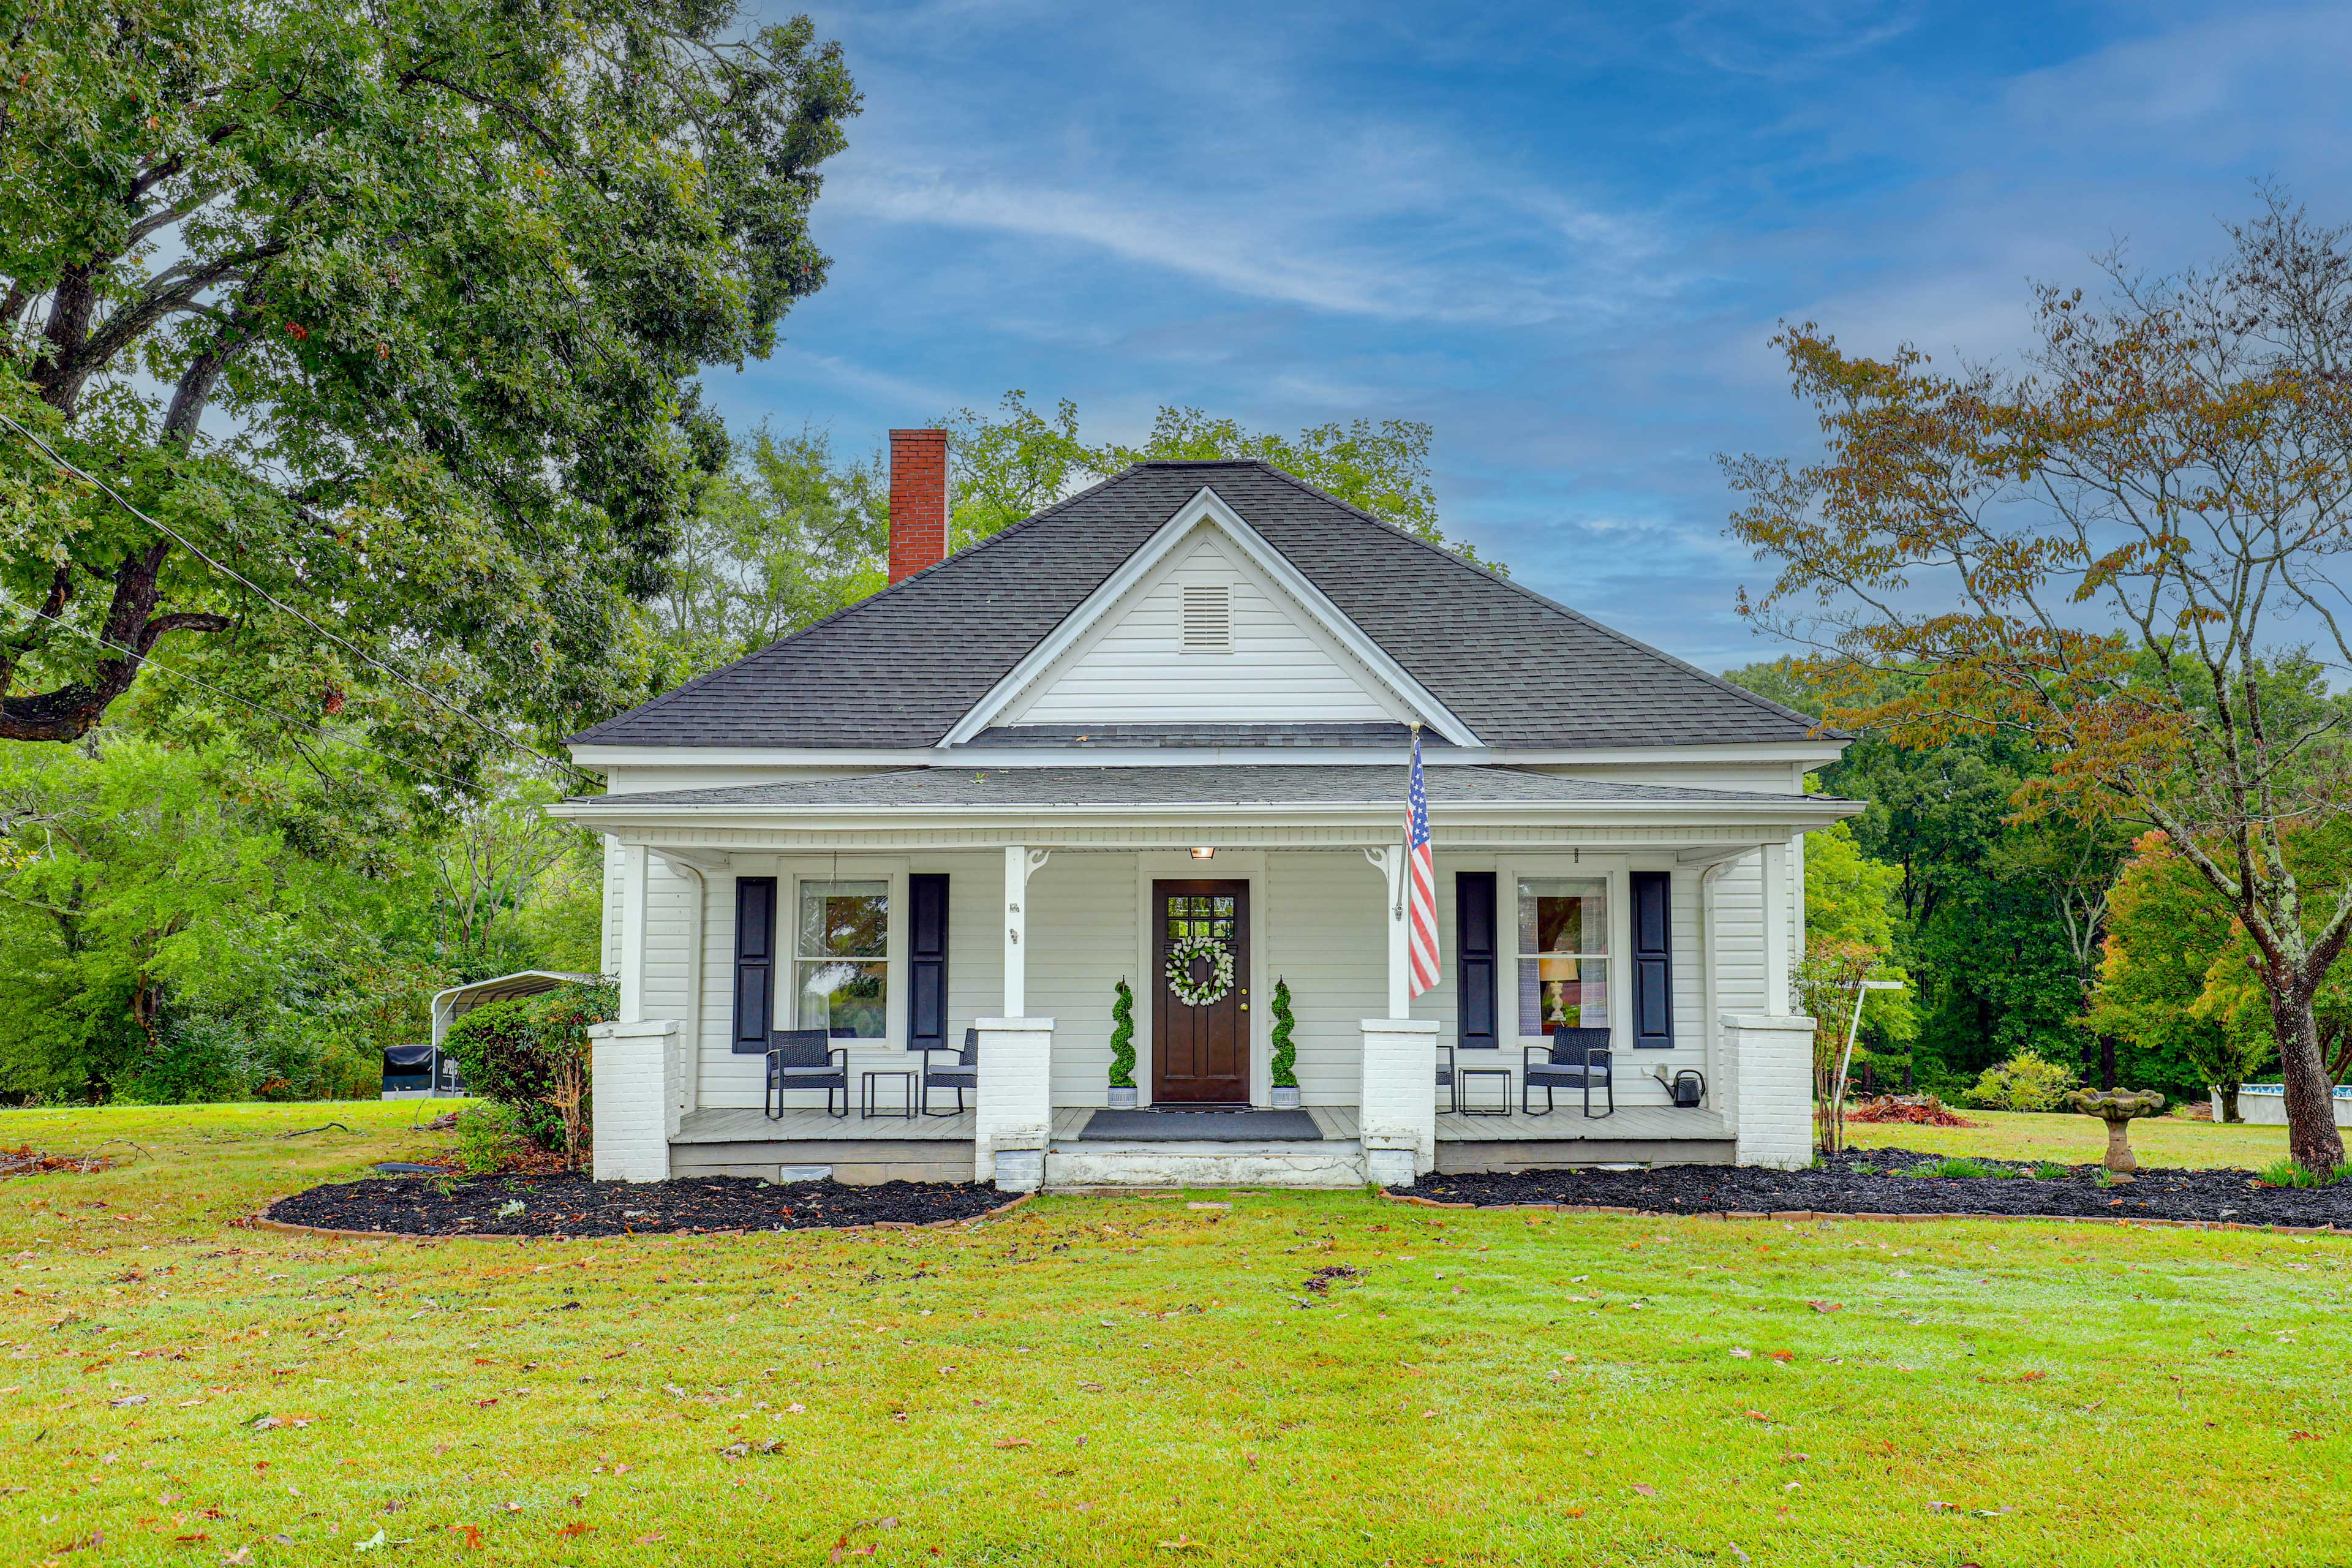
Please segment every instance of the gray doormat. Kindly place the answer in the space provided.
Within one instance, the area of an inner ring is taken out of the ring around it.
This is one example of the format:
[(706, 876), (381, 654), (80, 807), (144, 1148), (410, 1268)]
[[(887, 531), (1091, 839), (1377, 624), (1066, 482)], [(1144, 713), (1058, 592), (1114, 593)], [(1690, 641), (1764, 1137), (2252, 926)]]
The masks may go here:
[(1250, 1142), (1319, 1142), (1323, 1135), (1310, 1115), (1302, 1110), (1263, 1110), (1254, 1109), (1194, 1111), (1150, 1110), (1096, 1110), (1079, 1134), (1080, 1141), (1161, 1142), (1225, 1141)]

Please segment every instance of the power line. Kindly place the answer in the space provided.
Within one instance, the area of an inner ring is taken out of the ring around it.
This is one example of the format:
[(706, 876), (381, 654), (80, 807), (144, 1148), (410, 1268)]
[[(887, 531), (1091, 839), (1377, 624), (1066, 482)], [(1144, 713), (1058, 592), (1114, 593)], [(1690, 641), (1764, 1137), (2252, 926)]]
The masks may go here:
[(193, 684), (266, 715), (311, 731), (327, 743), (359, 750), (398, 767), (428, 773), (476, 795), (486, 794), (482, 786), (423, 764), (391, 755), (357, 741), (336, 734), (317, 723), (266, 707), (243, 696), (157, 660), (152, 656), (140, 656), (100, 635), (0, 595), (0, 605), (24, 610), (37, 620), (47, 620), (110, 650), (133, 657), (141, 666)]
[[(278, 599), (167, 525), (144, 512), (102, 479), (79, 468), (8, 415), (0, 412), (0, 424), (5, 424), (65, 471), (97, 488), (134, 517), (169, 537), (208, 565), (235, 580), (275, 608), (307, 626), (425, 698), (478, 728), (505, 745), (590, 784), (593, 777), (567, 762), (546, 755), (429, 689), (401, 670), (387, 664)], [(149, 657), (120, 648), (137, 662)]]

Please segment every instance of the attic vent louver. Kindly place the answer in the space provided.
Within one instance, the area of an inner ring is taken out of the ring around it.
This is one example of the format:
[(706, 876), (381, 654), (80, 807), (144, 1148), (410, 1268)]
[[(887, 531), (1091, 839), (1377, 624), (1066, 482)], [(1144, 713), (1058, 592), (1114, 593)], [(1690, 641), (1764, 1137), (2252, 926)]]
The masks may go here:
[(1232, 651), (1230, 590), (1225, 584), (1187, 585), (1182, 589), (1182, 650), (1187, 653), (1226, 653)]

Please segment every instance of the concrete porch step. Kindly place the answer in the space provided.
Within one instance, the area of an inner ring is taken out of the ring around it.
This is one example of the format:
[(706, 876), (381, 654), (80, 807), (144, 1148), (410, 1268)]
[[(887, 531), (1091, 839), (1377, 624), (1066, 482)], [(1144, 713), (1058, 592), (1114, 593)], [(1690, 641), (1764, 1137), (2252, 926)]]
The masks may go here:
[(1360, 1186), (1365, 1182), (1365, 1154), (1360, 1143), (1351, 1139), (1318, 1142), (1156, 1142), (1122, 1143), (1056, 1140), (1045, 1152), (1044, 1175), (1047, 1188), (1101, 1187), (1261, 1187), (1341, 1189)]

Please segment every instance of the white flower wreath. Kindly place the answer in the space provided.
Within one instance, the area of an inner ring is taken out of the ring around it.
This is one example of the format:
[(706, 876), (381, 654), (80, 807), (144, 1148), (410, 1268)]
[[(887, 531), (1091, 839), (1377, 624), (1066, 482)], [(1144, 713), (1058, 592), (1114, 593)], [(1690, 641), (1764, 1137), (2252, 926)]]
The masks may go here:
[[(1224, 997), (1235, 982), (1235, 963), (1230, 946), (1210, 935), (1179, 939), (1170, 948), (1164, 977), (1171, 995), (1186, 1005), (1195, 1007), (1208, 1006)], [(1192, 973), (1192, 961), (1202, 957), (1210, 962), (1210, 973), (1204, 980), (1195, 983)]]

